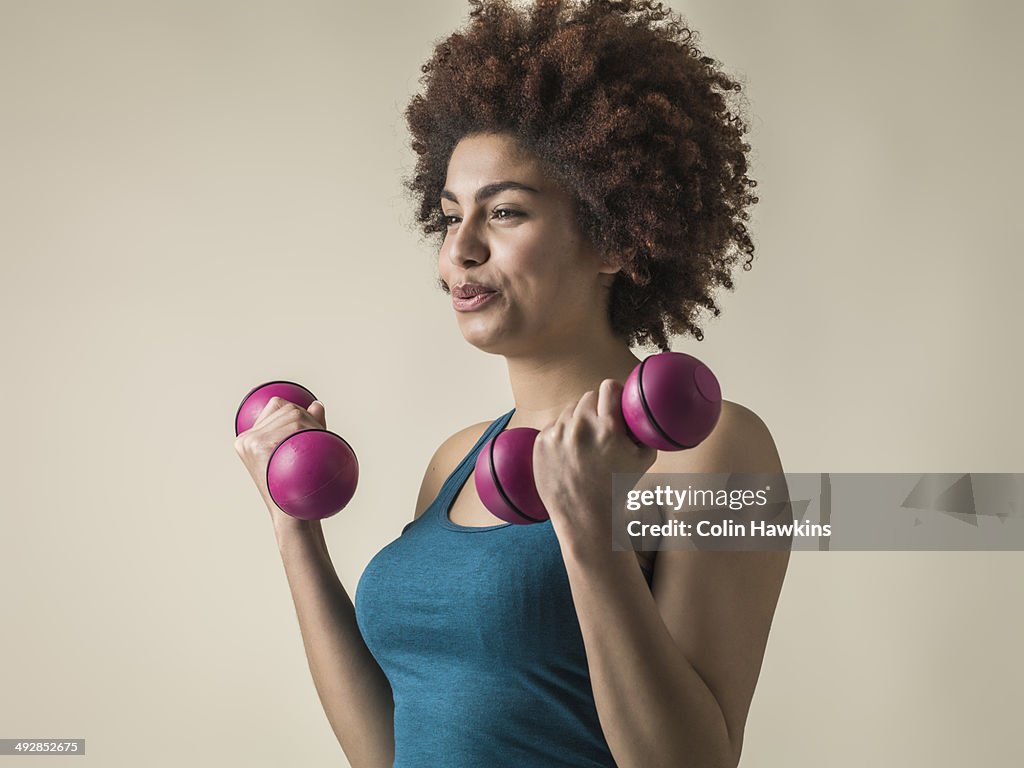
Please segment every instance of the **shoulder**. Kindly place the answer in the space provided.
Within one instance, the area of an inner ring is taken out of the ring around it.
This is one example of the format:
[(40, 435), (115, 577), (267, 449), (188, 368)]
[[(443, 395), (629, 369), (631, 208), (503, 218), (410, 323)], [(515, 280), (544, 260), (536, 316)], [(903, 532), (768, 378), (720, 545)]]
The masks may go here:
[(754, 473), (783, 472), (774, 438), (767, 425), (756, 412), (739, 403), (723, 400), (719, 420), (709, 436), (700, 444), (692, 449), (676, 452), (663, 452), (659, 454), (656, 467), (649, 471), (686, 473), (734, 471)]
[(464, 428), (446, 438), (435, 451), (426, 468), (417, 500), (414, 519), (418, 518), (437, 496), (445, 480), (451, 473), (460, 460), (470, 451), (476, 442), (492, 422), (483, 421)]

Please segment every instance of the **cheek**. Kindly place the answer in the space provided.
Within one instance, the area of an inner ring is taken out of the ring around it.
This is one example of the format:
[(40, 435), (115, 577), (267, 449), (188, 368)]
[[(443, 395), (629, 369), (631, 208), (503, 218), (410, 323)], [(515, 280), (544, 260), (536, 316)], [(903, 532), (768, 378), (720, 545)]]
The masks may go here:
[(572, 300), (578, 294), (582, 293), (584, 278), (582, 272), (566, 261), (565, 257), (555, 253), (550, 253), (535, 263), (531, 271), (531, 282), (535, 290), (547, 297), (557, 296), (561, 301)]
[(518, 271), (518, 279), (512, 280), (516, 292), (520, 298), (532, 304), (542, 307), (549, 311), (556, 308), (554, 304), (557, 298), (563, 291), (563, 279), (558, 270), (554, 268), (550, 262), (542, 259), (532, 259), (527, 263), (520, 263)]

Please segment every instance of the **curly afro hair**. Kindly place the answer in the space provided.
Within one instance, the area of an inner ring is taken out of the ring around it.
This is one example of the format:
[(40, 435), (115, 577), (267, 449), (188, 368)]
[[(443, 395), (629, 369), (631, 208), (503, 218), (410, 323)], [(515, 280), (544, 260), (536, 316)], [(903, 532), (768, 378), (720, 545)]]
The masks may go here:
[(741, 252), (747, 255), (742, 268), (749, 271), (755, 248), (743, 222), (749, 219), (746, 209), (759, 201), (748, 189), (757, 183), (746, 176), (749, 147), (742, 139), (748, 128), (725, 96), (742, 89), (694, 46), (698, 35), (659, 3), (624, 0), (537, 0), (527, 12), (504, 0), (471, 0), (470, 24), (436, 45), (431, 59), (421, 67), (424, 90), (404, 110), (417, 159), (414, 175), (402, 181), (420, 204), (417, 219), (424, 235), (443, 243), (446, 228), (439, 206), (451, 153), (464, 136), (486, 133), (510, 133), (575, 200), (579, 228), (600, 251), (621, 267), (612, 286), (609, 309), (612, 331), (631, 344), (650, 344), (667, 352), (669, 334), (692, 334), (699, 342), (704, 336), (696, 318), (701, 307), (720, 315), (712, 295), (717, 285), (733, 290), (731, 274)]

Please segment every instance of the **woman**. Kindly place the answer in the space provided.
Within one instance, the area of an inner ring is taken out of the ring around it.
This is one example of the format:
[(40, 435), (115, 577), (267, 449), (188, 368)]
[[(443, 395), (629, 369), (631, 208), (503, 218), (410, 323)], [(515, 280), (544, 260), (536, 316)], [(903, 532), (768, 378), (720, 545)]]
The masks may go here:
[[(719, 314), (711, 294), (717, 286), (729, 287), (737, 249), (751, 257), (754, 248), (742, 223), (750, 204), (742, 124), (727, 110), (721, 91), (740, 89), (691, 46), (692, 33), (659, 7), (637, 2), (541, 3), (524, 12), (502, 2), (473, 1), (470, 28), (443, 41), (423, 69), (426, 88), (406, 111), (419, 163), (408, 187), (418, 195), (424, 232), (440, 236), (438, 269), (462, 334), (474, 347), (506, 358), (515, 408), (497, 419), (464, 428), (441, 445), (426, 469), (413, 521), (366, 566), (353, 607), (330, 562), (320, 525), (287, 518), (273, 504), (262, 480), (272, 447), (297, 429), (327, 425), (321, 404), (303, 409), (275, 399), (236, 444), (270, 508), (313, 676), (326, 713), (352, 766), (736, 766), (744, 728), (788, 560), (788, 552), (612, 551), (609, 500), (613, 472), (782, 472), (772, 436), (754, 412), (726, 400), (714, 432), (696, 449), (669, 454), (636, 445), (628, 438), (618, 405), (624, 379), (638, 362), (630, 344), (651, 343), (667, 351), (669, 333), (702, 334), (695, 317), (701, 306)], [(471, 482), (474, 460), (484, 442), (505, 428), (539, 428), (533, 459), (537, 487), (551, 520), (529, 527), (504, 525), (483, 507)]]

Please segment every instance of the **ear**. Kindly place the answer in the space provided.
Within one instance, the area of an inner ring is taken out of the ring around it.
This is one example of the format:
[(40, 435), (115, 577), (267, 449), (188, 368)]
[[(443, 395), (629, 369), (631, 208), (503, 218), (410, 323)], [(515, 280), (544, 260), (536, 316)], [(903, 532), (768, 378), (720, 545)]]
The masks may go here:
[(616, 275), (621, 271), (622, 267), (609, 261), (602, 259), (598, 268), (599, 279), (601, 283), (605, 288), (610, 290), (616, 281)]
[[(622, 270), (622, 266), (618, 263), (618, 259), (588, 242), (587, 251), (587, 255), (592, 264), (596, 261), (598, 274), (613, 276)], [(606, 284), (610, 286), (613, 280), (606, 280)]]
[(604, 274), (613, 275), (621, 271), (622, 267), (614, 258), (604, 254), (599, 255), (599, 265), (598, 269), (599, 273)]

